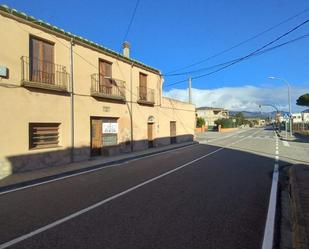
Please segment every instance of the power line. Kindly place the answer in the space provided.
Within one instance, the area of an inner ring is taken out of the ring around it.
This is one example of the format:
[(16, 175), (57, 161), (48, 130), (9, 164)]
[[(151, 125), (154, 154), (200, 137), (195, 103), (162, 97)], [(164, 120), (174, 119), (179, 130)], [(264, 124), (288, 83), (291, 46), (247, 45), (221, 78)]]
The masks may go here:
[(221, 51), (217, 53), (206, 58), (196, 62), (180, 68), (170, 71), (163, 75), (164, 76), (170, 76), (177, 75), (179, 74), (174, 74), (172, 73), (176, 72), (195, 66), (212, 59), (217, 57), (230, 51), (242, 45), (251, 41), (276, 28), (303, 14), (304, 13), (309, 11), (309, 8), (306, 8), (306, 9), (292, 16), (273, 26), (249, 38), (231, 47)]
[(125, 34), (123, 40), (123, 42), (126, 41), (128, 35), (130, 30), (135, 16), (140, 0), (137, 0), (134, 8), (133, 13), (131, 17), (130, 21)]
[[(256, 56), (260, 55), (275, 49), (281, 47), (290, 43), (292, 43), (305, 38), (309, 36), (309, 34), (304, 35), (284, 43), (274, 46), (270, 48), (266, 49), (265, 48), (272, 44), (291, 33), (309, 22), (309, 19), (292, 29), (275, 39), (258, 49), (245, 56), (239, 58), (234, 60), (216, 65), (212, 66), (215, 67), (221, 65), (225, 65), (218, 69), (211, 72), (194, 77), (192, 77), (192, 79), (196, 79), (211, 75), (231, 66), (242, 61), (250, 58)], [(178, 84), (187, 81), (187, 79), (185, 79), (167, 85), (165, 86), (170, 86)]]

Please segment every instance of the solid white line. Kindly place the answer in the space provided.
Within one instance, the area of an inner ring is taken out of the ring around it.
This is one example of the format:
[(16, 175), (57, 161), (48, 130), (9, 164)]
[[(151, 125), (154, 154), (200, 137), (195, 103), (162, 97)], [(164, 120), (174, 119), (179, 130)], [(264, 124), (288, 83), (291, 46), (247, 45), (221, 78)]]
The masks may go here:
[(262, 248), (263, 249), (272, 249), (273, 247), (274, 232), (275, 218), (276, 211), (277, 197), (278, 178), (279, 176), (279, 165), (277, 162), (279, 159), (278, 155), (277, 157), (276, 155), (276, 163), (274, 165), (274, 169), (271, 188), (269, 204), (266, 222), (264, 233)]
[[(128, 189), (110, 197), (90, 206), (74, 213), (63, 218), (55, 221), (47, 225), (33, 231), (29, 233), (16, 238), (10, 241), (4, 243), (0, 245), (0, 249), (3, 249), (18, 243), (34, 236), (45, 231), (57, 226), (70, 220), (79, 216), (113, 200), (129, 193), (135, 190), (140, 188), (145, 185), (155, 181), (170, 174), (190, 165), (202, 159), (218, 152), (227, 148), (231, 145), (237, 143), (235, 142), (225, 147), (222, 147), (214, 151), (200, 157), (180, 166), (176, 168), (166, 172), (160, 175), (143, 182)], [(247, 137), (244, 138), (237, 141), (239, 142), (245, 140)]]
[(282, 141), (283, 145), (287, 147), (290, 147), (290, 144), (286, 141)]
[[(77, 176), (90, 173), (97, 171), (102, 170), (113, 167), (118, 167), (134, 161), (140, 160), (151, 157), (164, 154), (169, 153), (183, 149), (198, 145), (199, 144), (192, 144), (194, 145), (183, 146), (185, 147), (178, 148), (149, 155), (133, 159), (128, 159), (127, 161), (120, 163), (109, 165), (104, 166), (93, 169), (83, 171), (78, 173), (74, 173), (69, 175), (60, 177), (53, 179), (28, 185), (23, 187), (16, 188), (9, 190), (1, 192), (0, 191), (0, 195), (2, 195), (10, 193), (17, 191), (23, 190), (25, 189), (34, 187), (53, 182), (58, 181)], [(100, 165), (99, 161), (97, 165)], [(96, 165), (93, 165), (93, 167), (96, 166)]]

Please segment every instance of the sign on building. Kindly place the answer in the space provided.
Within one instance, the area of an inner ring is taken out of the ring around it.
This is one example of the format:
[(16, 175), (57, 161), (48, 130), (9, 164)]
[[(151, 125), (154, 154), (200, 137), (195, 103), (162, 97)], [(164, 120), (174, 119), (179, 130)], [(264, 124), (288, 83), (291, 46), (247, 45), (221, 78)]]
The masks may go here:
[(102, 126), (102, 133), (105, 134), (113, 134), (118, 133), (118, 123), (103, 123)]

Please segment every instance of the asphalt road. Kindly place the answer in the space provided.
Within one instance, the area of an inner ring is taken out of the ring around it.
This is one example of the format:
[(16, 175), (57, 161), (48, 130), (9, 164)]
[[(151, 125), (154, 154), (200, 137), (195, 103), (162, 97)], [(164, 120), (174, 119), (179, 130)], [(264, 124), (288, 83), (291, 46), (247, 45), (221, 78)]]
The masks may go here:
[[(150, 249), (237, 248), (247, 249), (261, 248), (264, 232), (273, 172), (275, 140), (273, 131), (259, 128), (241, 131), (209, 139), (203, 138), (201, 144), (163, 154), (131, 161), (117, 166), (6, 194), (0, 196), (0, 248), (47, 248)], [(258, 148), (263, 152), (255, 152)]]

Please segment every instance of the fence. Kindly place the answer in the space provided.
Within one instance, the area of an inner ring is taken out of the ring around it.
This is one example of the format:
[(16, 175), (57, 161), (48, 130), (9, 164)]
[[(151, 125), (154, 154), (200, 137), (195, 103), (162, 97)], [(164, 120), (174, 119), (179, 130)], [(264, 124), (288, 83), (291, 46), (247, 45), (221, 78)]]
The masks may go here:
[(293, 126), (293, 130), (296, 134), (297, 133), (304, 135), (308, 135), (309, 137), (309, 123), (294, 123)]

